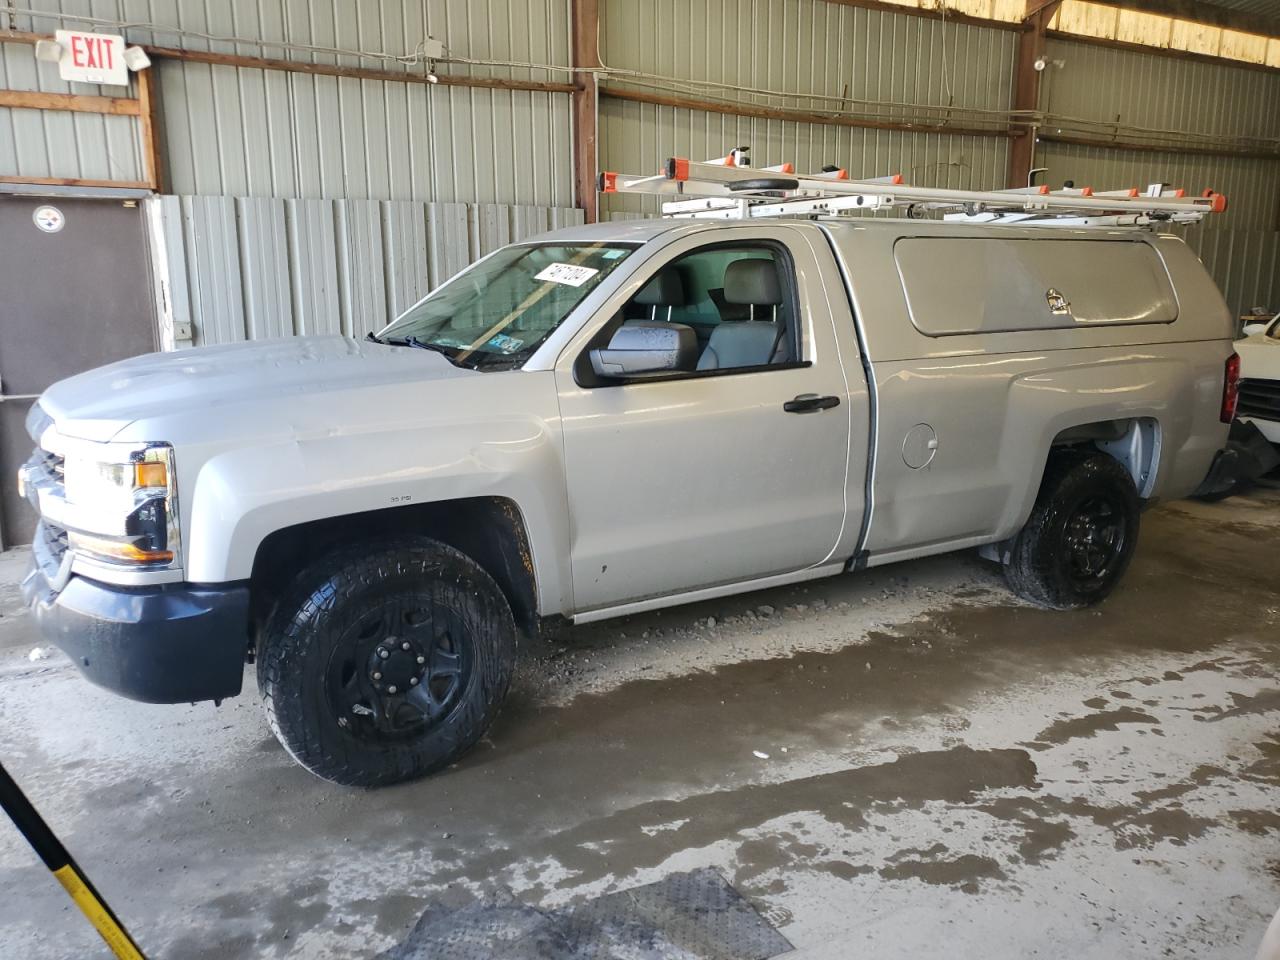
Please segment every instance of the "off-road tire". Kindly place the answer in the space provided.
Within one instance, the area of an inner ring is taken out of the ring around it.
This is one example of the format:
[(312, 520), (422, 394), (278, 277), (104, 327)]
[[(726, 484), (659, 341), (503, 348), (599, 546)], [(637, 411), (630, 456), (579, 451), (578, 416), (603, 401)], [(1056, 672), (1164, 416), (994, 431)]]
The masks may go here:
[[(1139, 529), (1140, 502), (1128, 471), (1116, 459), (1094, 450), (1068, 448), (1052, 451), (1035, 505), (1025, 525), (1013, 540), (1004, 572), (1008, 585), (1018, 595), (1041, 606), (1056, 609), (1080, 608), (1098, 603), (1111, 593), (1127, 568), (1134, 552)], [(1068, 525), (1079, 508), (1100, 498), (1114, 509), (1117, 527), (1123, 532), (1123, 539), (1110, 562), (1095, 579), (1083, 581), (1073, 571)]]
[[(517, 631), (506, 598), (491, 577), (469, 557), (447, 545), (425, 538), (407, 538), (394, 541), (345, 547), (324, 556), (300, 574), (282, 596), (268, 620), (257, 657), (258, 684), (271, 730), (290, 755), (313, 774), (335, 783), (373, 788), (424, 776), (455, 761), (478, 741), (495, 719), (509, 686), (515, 664)], [(397, 596), (425, 596), (466, 626), (461, 643), (469, 644), (470, 672), (459, 684), (456, 703), (437, 723), (413, 738), (372, 743), (343, 727), (326, 697), (326, 674), (335, 645), (362, 615)]]

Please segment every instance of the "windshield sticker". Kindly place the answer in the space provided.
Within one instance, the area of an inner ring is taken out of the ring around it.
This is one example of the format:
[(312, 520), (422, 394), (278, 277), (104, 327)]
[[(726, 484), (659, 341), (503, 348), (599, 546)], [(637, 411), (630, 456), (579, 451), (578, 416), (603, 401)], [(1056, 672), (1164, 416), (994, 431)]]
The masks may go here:
[(588, 267), (567, 263), (557, 262), (550, 265), (534, 276), (536, 280), (552, 282), (575, 287), (579, 287), (600, 271), (596, 268)]
[(601, 255), (603, 259), (610, 260), (617, 259), (624, 256), (627, 251), (622, 249), (612, 249), (604, 251)]
[(504, 334), (498, 334), (487, 340), (487, 345), (492, 347), (505, 354), (512, 354), (518, 352), (524, 345), (525, 341), (522, 339), (511, 337)]

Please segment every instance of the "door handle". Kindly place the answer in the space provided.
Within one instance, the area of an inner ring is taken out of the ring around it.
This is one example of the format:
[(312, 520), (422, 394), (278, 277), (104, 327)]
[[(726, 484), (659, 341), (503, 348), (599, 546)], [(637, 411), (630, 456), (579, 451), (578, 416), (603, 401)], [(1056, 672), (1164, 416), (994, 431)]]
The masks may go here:
[(791, 413), (804, 413), (819, 412), (839, 405), (840, 399), (836, 396), (820, 396), (816, 394), (802, 394), (783, 404), (784, 411)]

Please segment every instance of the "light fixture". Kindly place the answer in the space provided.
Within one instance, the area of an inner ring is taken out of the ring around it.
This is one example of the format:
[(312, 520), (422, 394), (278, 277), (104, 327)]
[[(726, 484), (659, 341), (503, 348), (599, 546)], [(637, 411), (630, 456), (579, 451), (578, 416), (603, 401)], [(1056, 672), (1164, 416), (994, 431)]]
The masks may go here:
[(38, 40), (35, 45), (35, 56), (37, 60), (56, 63), (60, 61), (62, 56), (63, 50), (62, 45), (53, 40)]
[(123, 54), (123, 58), (126, 65), (132, 71), (137, 72), (151, 67), (152, 63), (144, 48), (140, 46), (135, 45), (127, 48)]

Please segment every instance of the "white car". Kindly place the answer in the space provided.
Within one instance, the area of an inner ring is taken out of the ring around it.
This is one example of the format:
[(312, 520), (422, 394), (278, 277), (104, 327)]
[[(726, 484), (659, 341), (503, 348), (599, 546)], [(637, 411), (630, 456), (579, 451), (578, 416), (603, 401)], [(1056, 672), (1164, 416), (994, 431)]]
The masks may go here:
[(1280, 314), (1267, 322), (1245, 326), (1247, 337), (1235, 345), (1241, 360), (1238, 415), (1240, 419), (1252, 422), (1271, 443), (1280, 445)]

